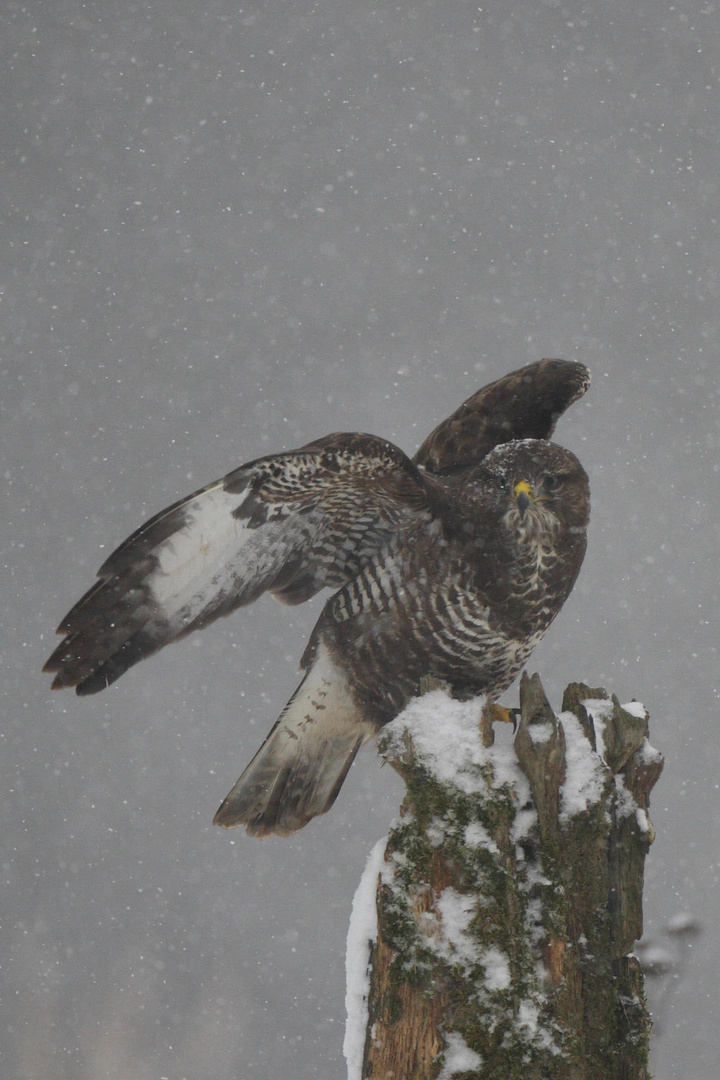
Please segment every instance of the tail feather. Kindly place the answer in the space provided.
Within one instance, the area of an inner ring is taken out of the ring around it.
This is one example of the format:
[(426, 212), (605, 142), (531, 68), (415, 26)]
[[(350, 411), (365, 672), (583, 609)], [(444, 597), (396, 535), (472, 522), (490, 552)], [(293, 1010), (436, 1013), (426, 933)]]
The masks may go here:
[(358, 750), (375, 732), (375, 726), (365, 719), (352, 696), (343, 673), (321, 644), (312, 666), (259, 750), (215, 814), (214, 823), (226, 827), (244, 825), (250, 835), (261, 837), (272, 833), (289, 834), (301, 828), (312, 818), (329, 810), (335, 800)]

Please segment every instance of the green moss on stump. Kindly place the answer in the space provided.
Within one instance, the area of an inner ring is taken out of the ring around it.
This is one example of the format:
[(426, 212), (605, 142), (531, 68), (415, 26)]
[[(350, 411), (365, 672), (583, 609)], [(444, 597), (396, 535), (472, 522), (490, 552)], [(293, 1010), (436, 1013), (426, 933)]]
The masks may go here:
[[(567, 689), (562, 708), (578, 720), (553, 716), (537, 676), (523, 679), (516, 759), (508, 764), (508, 750), (478, 745), (463, 766), (462, 783), (456, 783), (416, 748), (412, 724), (399, 741), (397, 730), (387, 731), (386, 751), (408, 788), (399, 820), (389, 835), (383, 881), (378, 890), (378, 936), (370, 995), (370, 1022), (364, 1076), (378, 1080), (404, 1061), (403, 1080), (436, 1080), (446, 1063), (445, 1034), (455, 1032), (482, 1062), (476, 1070), (452, 1073), (459, 1080), (646, 1080), (649, 1024), (638, 963), (626, 955), (641, 930), (642, 866), (653, 833), (643, 822), (649, 791), (661, 771), (662, 759), (647, 747), (647, 718), (624, 710), (603, 691), (575, 684)], [(597, 755), (596, 728), (616, 771)], [(583, 768), (590, 778), (587, 792), (582, 791)]]

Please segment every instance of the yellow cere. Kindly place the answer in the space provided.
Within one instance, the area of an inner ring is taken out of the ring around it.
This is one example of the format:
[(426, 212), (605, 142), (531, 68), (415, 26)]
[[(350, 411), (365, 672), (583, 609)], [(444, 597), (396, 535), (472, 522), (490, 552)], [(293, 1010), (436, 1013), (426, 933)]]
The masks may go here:
[(526, 480), (522, 480), (515, 485), (514, 492), (516, 497), (522, 493), (526, 495), (530, 498), (534, 498), (531, 486)]

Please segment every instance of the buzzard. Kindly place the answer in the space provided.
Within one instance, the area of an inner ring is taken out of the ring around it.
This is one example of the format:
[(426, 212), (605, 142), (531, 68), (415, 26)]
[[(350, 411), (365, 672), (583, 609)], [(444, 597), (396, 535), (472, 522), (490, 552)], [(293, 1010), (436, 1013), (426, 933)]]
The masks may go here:
[(300, 662), (306, 675), (261, 747), (218, 810), (214, 822), (227, 827), (242, 824), (250, 834), (291, 833), (330, 808), (360, 747), (400, 711), (428, 676), (443, 683), (459, 699), (485, 694), (491, 702), (509, 686), (569, 595), (584, 557), (589, 509), (588, 478), (574, 454), (548, 440), (561, 413), (587, 389), (590, 374), (581, 363), (545, 359), (511, 373), (478, 391), (425, 440), (413, 460), (385, 439), (360, 433), (330, 434), (297, 450), (256, 459), (153, 516), (128, 538), (101, 567), (97, 581), (58, 626), (63, 639), (44, 667), (55, 674), (52, 688), (75, 687), (79, 696), (101, 691), (142, 658), (268, 592), (285, 604), (298, 604), (324, 588), (332, 590)]

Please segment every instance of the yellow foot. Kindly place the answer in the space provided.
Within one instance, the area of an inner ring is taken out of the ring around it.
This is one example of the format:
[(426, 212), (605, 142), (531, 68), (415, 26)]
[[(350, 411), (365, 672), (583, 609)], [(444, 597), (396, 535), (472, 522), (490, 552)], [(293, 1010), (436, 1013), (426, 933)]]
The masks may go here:
[(482, 710), (480, 722), (480, 727), (483, 745), (488, 746), (493, 745), (494, 737), (492, 726), (494, 722), (512, 723), (514, 732), (516, 730), (519, 710), (507, 708), (493, 702), (486, 702)]

